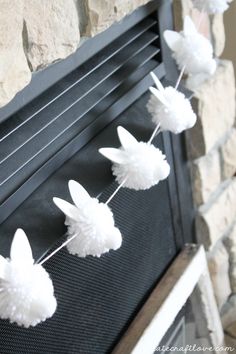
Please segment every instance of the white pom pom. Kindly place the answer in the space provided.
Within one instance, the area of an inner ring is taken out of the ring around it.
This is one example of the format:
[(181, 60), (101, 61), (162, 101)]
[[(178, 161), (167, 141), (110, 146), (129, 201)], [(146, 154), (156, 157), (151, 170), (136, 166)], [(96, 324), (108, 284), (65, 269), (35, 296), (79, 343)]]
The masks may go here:
[(222, 13), (228, 9), (228, 3), (231, 1), (227, 0), (192, 0), (192, 2), (195, 8), (196, 8), (200, 11), (204, 10), (206, 12), (209, 14), (211, 14)]
[(198, 74), (194, 75), (188, 77), (185, 82), (185, 87), (189, 89), (189, 90), (194, 92), (196, 90), (207, 80), (209, 79), (209, 75), (205, 73)]
[(193, 22), (190, 17), (186, 16), (184, 22), (184, 31), (177, 34), (176, 32), (168, 30), (164, 32), (164, 37), (168, 45), (173, 52), (173, 56), (176, 61), (178, 66), (180, 70), (185, 66), (185, 73), (189, 75), (193, 75), (201, 73), (206, 73), (210, 75), (214, 74), (216, 67), (216, 62), (213, 58), (213, 49), (212, 45), (209, 40), (199, 33), (197, 31)]
[[(147, 108), (152, 117), (152, 121), (157, 125), (159, 124), (162, 130), (165, 131), (165, 130), (170, 131), (176, 134), (180, 133), (185, 130), (193, 127), (196, 122), (196, 115), (193, 111), (189, 100), (185, 98), (184, 94), (169, 86), (160, 90), (154, 88), (150, 88), (151, 96), (147, 104)], [(155, 77), (155, 82), (157, 82), (157, 77)]]
[(69, 181), (69, 188), (72, 199), (75, 204), (75, 206), (59, 198), (54, 198), (54, 203), (63, 211), (66, 216), (65, 224), (68, 226), (68, 238), (78, 235), (66, 245), (69, 253), (79, 255), (77, 256), (84, 257), (90, 255), (99, 257), (110, 250), (116, 250), (121, 247), (122, 239), (119, 229), (115, 227), (113, 215), (109, 207), (105, 204), (100, 202), (95, 198), (91, 198), (85, 189), (78, 183), (74, 181)]
[(112, 169), (118, 183), (128, 188), (138, 190), (143, 190), (148, 189), (168, 177), (170, 171), (170, 167), (161, 151), (153, 145), (143, 142), (138, 142), (128, 131), (121, 127), (118, 127), (118, 133), (120, 141), (122, 145), (121, 149), (105, 148), (100, 149), (99, 152), (109, 159), (114, 162)]
[(54, 294), (53, 284), (46, 270), (40, 265), (34, 263), (30, 246), (27, 238), (23, 230), (18, 229), (15, 234), (11, 248), (11, 257), (9, 260), (2, 257), (0, 259), (0, 319), (7, 319), (20, 325), (25, 327), (34, 326), (52, 316), (56, 310), (57, 304)]

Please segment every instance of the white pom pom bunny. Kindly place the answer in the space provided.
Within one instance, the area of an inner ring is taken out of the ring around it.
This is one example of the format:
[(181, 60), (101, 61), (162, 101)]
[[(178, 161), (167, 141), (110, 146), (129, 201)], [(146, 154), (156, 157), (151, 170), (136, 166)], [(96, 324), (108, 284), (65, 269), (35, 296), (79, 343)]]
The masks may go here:
[(34, 263), (31, 248), (26, 235), (23, 230), (18, 229), (15, 234), (12, 242), (10, 254), (10, 259), (6, 259), (0, 256), (0, 319), (9, 319), (9, 320), (27, 328), (30, 326), (34, 326), (52, 316), (56, 310), (57, 304), (54, 294), (54, 290), (52, 282), (46, 270), (40, 265)]
[(170, 171), (170, 167), (166, 160), (166, 158), (158, 148), (151, 144), (143, 142), (139, 142), (126, 130), (122, 126), (117, 128), (119, 139), (122, 145), (120, 149), (110, 148), (103, 148), (99, 149), (100, 153), (109, 159), (114, 163), (112, 167), (113, 174), (116, 176), (116, 180), (119, 184), (131, 189), (140, 190), (148, 189), (168, 177)]
[(193, 111), (189, 100), (185, 98), (184, 94), (183, 94), (170, 86), (164, 88), (159, 80), (154, 73), (151, 73), (153, 79), (158, 89), (152, 87), (150, 88), (151, 96), (147, 104), (147, 108), (152, 117), (152, 121), (157, 125), (159, 125), (163, 131), (167, 130), (172, 132), (176, 134), (180, 133), (185, 130), (193, 127), (196, 122), (196, 115)]
[(193, 22), (188, 15), (184, 20), (184, 30), (179, 33), (174, 31), (166, 30), (164, 33), (164, 37), (168, 45), (173, 52), (173, 56), (176, 61), (179, 68), (181, 70), (184, 68), (185, 73), (191, 77), (191, 85), (187, 85), (189, 86), (197, 85), (205, 80), (211, 75), (213, 75), (216, 69), (216, 62), (213, 58), (213, 49), (212, 45), (209, 40), (199, 33), (198, 32)]
[(195, 8), (196, 8), (200, 11), (204, 10), (206, 12), (209, 14), (211, 14), (222, 13), (228, 9), (228, 3), (232, 1), (228, 0), (192, 0), (192, 2)]
[(66, 216), (65, 224), (68, 226), (68, 238), (75, 237), (66, 245), (69, 253), (83, 257), (90, 255), (99, 257), (110, 250), (117, 250), (122, 245), (122, 238), (119, 229), (115, 227), (113, 215), (109, 207), (105, 204), (100, 202), (95, 198), (91, 198), (85, 189), (78, 183), (74, 181), (69, 181), (69, 188), (72, 199), (75, 204), (75, 206), (59, 198), (53, 198), (54, 202), (62, 211)]

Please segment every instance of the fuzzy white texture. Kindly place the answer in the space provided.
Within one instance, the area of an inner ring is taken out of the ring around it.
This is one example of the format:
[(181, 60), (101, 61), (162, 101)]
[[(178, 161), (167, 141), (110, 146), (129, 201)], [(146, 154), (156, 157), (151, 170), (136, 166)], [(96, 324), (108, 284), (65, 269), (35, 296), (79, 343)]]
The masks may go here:
[(53, 285), (48, 273), (46, 271), (41, 265), (34, 263), (30, 246), (27, 238), (23, 230), (18, 229), (14, 237), (11, 248), (11, 255), (10, 259), (0, 258), (0, 319), (9, 319), (11, 323), (15, 323), (25, 327), (34, 326), (52, 316), (56, 310), (57, 304), (54, 294), (54, 290)]
[(159, 181), (166, 179), (170, 172), (170, 167), (166, 160), (166, 156), (157, 148), (151, 144), (143, 142), (138, 142), (128, 131), (121, 127), (118, 127), (118, 135), (122, 146), (118, 149), (110, 148), (103, 148), (98, 151), (113, 162), (112, 170), (117, 182), (127, 188), (138, 190), (145, 190), (159, 183)]
[(56, 205), (63, 211), (66, 216), (65, 224), (68, 226), (68, 238), (75, 236), (77, 236), (67, 244), (67, 248), (70, 254), (77, 255), (80, 257), (85, 257), (89, 255), (99, 257), (103, 254), (111, 250), (117, 250), (122, 245), (122, 237), (119, 229), (115, 226), (113, 214), (110, 209), (106, 204), (100, 202), (95, 198), (91, 198), (85, 189), (78, 183), (74, 181), (69, 181), (69, 188), (72, 199), (75, 204), (75, 206), (61, 199), (57, 198), (53, 199)]
[(150, 88), (151, 96), (147, 104), (147, 108), (152, 117), (152, 121), (157, 125), (160, 125), (161, 130), (165, 131), (165, 130), (173, 132), (174, 134), (178, 134), (185, 130), (193, 127), (196, 122), (197, 117), (193, 110), (189, 101), (184, 94), (178, 91), (171, 86), (164, 88), (158, 79), (152, 72), (151, 74), (155, 82), (159, 81), (157, 88), (160, 90), (154, 88)]
[(193, 22), (188, 15), (184, 20), (184, 30), (179, 33), (174, 31), (166, 30), (164, 33), (164, 37), (168, 45), (173, 52), (173, 56), (180, 70), (184, 68), (185, 73), (189, 75), (195, 75), (205, 73), (209, 75), (213, 75), (216, 69), (216, 62), (213, 58), (213, 48), (211, 42), (206, 38), (198, 32)]
[(200, 11), (204, 10), (206, 12), (209, 14), (213, 14), (222, 13), (227, 10), (229, 6), (228, 7), (229, 0), (192, 0), (192, 2), (195, 8), (196, 8)]

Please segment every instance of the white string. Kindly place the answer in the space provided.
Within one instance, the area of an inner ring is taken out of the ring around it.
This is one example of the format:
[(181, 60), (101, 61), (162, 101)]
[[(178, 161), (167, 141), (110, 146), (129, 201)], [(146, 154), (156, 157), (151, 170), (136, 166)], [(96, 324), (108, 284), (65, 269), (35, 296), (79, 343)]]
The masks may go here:
[(107, 205), (108, 205), (118, 192), (123, 186), (127, 180), (128, 178), (127, 176), (122, 182), (116, 189), (113, 193), (108, 199), (105, 203)]
[(180, 74), (178, 78), (175, 86), (175, 90), (177, 90), (184, 74), (186, 66), (186, 63), (182, 68)]
[(70, 238), (68, 239), (61, 245), (46, 257), (40, 262), (37, 264), (41, 265), (45, 263), (47, 261), (53, 256), (57, 253), (70, 242), (76, 237), (77, 237), (77, 234), (74, 235)]
[(155, 137), (160, 131), (159, 128), (160, 130), (160, 123), (158, 123), (151, 136), (148, 142), (149, 146), (150, 145)]

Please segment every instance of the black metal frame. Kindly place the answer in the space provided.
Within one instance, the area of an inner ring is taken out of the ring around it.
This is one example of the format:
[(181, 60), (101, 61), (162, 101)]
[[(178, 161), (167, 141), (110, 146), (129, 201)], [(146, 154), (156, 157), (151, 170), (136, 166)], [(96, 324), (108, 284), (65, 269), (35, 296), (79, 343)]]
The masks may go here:
[[(117, 101), (116, 105), (102, 117), (102, 125), (100, 120), (93, 121), (61, 149), (28, 179), (8, 198), (0, 206), (0, 222), (5, 220), (23, 200), (29, 197), (0, 227), (1, 236), (0, 245), (4, 253), (8, 254), (10, 240), (16, 227), (22, 226), (27, 230), (37, 258), (48, 250), (51, 246), (64, 232), (59, 225), (50, 226), (57, 215), (50, 200), (44, 203), (44, 212), (40, 215), (34, 215), (31, 207), (39, 197), (42, 191), (46, 197), (53, 184), (53, 176), (49, 178), (52, 173), (58, 170), (57, 175), (63, 174), (63, 168), (58, 169), (76, 153), (100, 131), (143, 94), (152, 83), (150, 76), (146, 75)], [(76, 54), (65, 61), (49, 68), (35, 77), (31, 86), (25, 89), (12, 103), (2, 110), (2, 119), (5, 119), (7, 112), (13, 112), (24, 100), (23, 95), (28, 94), (30, 89), (29, 100), (40, 94), (38, 88), (47, 80), (49, 86), (67, 74), (69, 69), (74, 68), (79, 58), (81, 63), (92, 57), (98, 49), (105, 47), (109, 32), (109, 41), (116, 38), (121, 34), (121, 30), (125, 33), (128, 27), (138, 22), (154, 11), (158, 10), (160, 32), (167, 28), (173, 28), (171, 7), (173, 2), (169, 0), (156, 0), (151, 2), (146, 6), (140, 9), (123, 21), (122, 25), (118, 24), (114, 25), (110, 29), (90, 40), (81, 47)], [(173, 136), (165, 132), (163, 136), (165, 151), (174, 172), (169, 179), (169, 192), (172, 205), (174, 223), (176, 234), (176, 240), (179, 250), (185, 242), (193, 241), (192, 218), (191, 211), (193, 210), (186, 154), (184, 143), (184, 136)], [(103, 189), (113, 181), (110, 172), (110, 166), (108, 162), (102, 162), (98, 155), (92, 162), (95, 169), (98, 165), (104, 167), (96, 170), (96, 185), (94, 185), (94, 175), (89, 176), (92, 172), (92, 168), (88, 166), (86, 171), (77, 173), (79, 179), (93, 195), (99, 195)], [(161, 39), (162, 54), (165, 59), (165, 71), (163, 65), (157, 66), (156, 73), (160, 79), (164, 77), (172, 81), (176, 80), (178, 73), (169, 51)], [(30, 231), (37, 224), (41, 234), (48, 235), (43, 239), (38, 240), (38, 235), (33, 235)], [(73, 169), (73, 159), (67, 163), (67, 168)], [(27, 225), (22, 224), (22, 214), (27, 221)], [(67, 195), (66, 187), (59, 193)], [(99, 147), (103, 146), (98, 137)], [(96, 146), (96, 137), (94, 141)], [(36, 191), (34, 189), (41, 187)]]
[[(185, 137), (185, 133), (176, 135), (170, 134), (170, 142), (173, 155), (173, 165), (175, 170), (176, 186), (178, 193), (173, 197), (175, 200), (174, 205), (179, 206), (180, 216), (179, 214), (180, 220), (179, 221), (178, 216), (174, 215), (176, 219), (176, 224), (179, 225), (181, 219), (182, 231), (182, 241), (185, 243), (195, 242), (196, 240), (194, 225), (195, 212), (193, 203), (191, 186), (189, 162), (187, 154), (187, 150)], [(172, 54), (162, 35), (160, 38), (161, 42), (161, 48), (166, 71), (166, 79), (175, 84), (177, 81), (179, 74), (176, 64), (172, 56)], [(160, 34), (167, 28), (170, 29), (174, 29), (174, 25), (172, 9), (172, 4), (173, 0), (162, 0), (158, 12), (160, 27)], [(180, 87), (187, 97), (191, 97), (192, 92)]]

